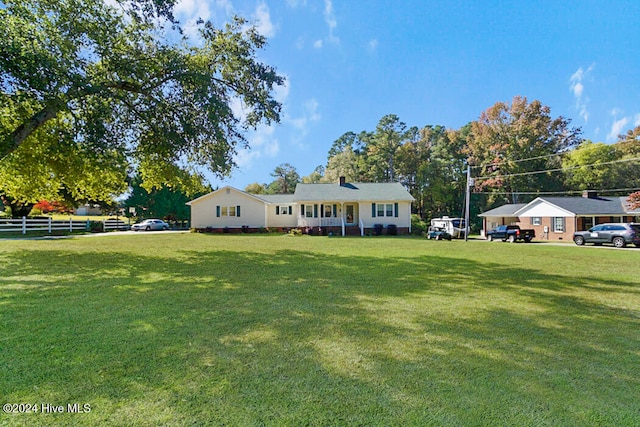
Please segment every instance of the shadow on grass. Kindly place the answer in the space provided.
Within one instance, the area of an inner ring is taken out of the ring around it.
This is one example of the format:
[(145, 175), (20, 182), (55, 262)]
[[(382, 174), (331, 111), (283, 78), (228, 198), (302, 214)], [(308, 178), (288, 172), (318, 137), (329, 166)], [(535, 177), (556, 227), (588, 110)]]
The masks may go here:
[[(118, 253), (81, 253), (58, 251), (15, 252), (5, 256), (0, 281), (0, 395), (13, 402), (90, 403), (94, 409), (82, 420), (116, 424), (347, 425), (640, 425), (640, 381), (635, 373), (640, 352), (638, 307), (624, 301), (638, 301), (638, 284), (541, 273), (533, 270), (445, 257), (370, 258), (361, 256), (334, 256), (286, 250), (268, 254), (222, 251), (211, 252), (179, 251), (174, 259)], [(18, 424), (51, 423), (51, 419), (23, 415), (6, 418)], [(56, 420), (71, 425), (79, 420), (66, 413)]]

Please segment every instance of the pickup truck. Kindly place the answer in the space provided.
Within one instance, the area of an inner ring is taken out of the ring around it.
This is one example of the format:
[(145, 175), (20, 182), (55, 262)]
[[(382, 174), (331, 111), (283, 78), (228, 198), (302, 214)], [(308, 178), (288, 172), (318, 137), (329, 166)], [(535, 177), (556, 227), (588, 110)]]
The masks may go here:
[(522, 239), (525, 243), (529, 243), (535, 236), (535, 230), (531, 229), (520, 229), (520, 227), (516, 225), (502, 225), (486, 233), (486, 238), (488, 241), (497, 240), (508, 241), (512, 243)]

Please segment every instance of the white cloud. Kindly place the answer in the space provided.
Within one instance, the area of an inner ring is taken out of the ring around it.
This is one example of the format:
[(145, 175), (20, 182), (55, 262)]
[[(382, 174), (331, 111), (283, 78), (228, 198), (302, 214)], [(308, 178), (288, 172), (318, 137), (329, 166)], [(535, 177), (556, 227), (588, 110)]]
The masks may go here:
[(634, 122), (634, 127), (640, 126), (640, 113), (636, 114)]
[[(255, 131), (249, 132), (247, 139), (249, 147), (238, 151), (234, 159), (239, 168), (248, 168), (252, 166), (254, 162), (261, 158), (266, 157), (272, 158), (277, 156), (280, 151), (280, 144), (274, 133), (276, 129), (276, 125), (270, 125), (262, 124), (257, 127)], [(287, 75), (283, 75), (285, 81), (282, 86), (275, 86), (273, 93), (274, 99), (284, 106), (289, 96), (290, 88), (290, 81)], [(240, 98), (234, 98), (231, 102), (232, 111), (240, 120), (244, 120), (248, 112)]]
[(335, 36), (334, 32), (337, 26), (337, 20), (334, 13), (333, 9), (332, 0), (325, 0), (324, 17), (326, 25), (327, 24), (329, 32), (328, 40), (331, 42), (338, 43), (340, 39), (336, 36)]
[(252, 166), (255, 161), (264, 157), (272, 158), (277, 156), (280, 150), (278, 139), (274, 137), (275, 126), (260, 125), (256, 130), (250, 133), (247, 137), (249, 147), (238, 150), (237, 154), (233, 158), (239, 168), (248, 168)]
[(368, 44), (368, 48), (370, 52), (374, 52), (377, 48), (379, 43), (377, 39), (371, 39)]
[(263, 151), (267, 157), (269, 157), (273, 158), (277, 156), (280, 150), (280, 148), (279, 143), (277, 139), (273, 139), (266, 144), (263, 150)]
[(197, 22), (200, 19), (206, 21), (211, 19), (211, 10), (209, 6), (209, 2), (205, 0), (181, 0), (176, 5), (174, 11), (176, 18), (184, 23), (183, 27), (186, 35), (192, 40), (197, 40), (199, 37)]
[(253, 162), (261, 157), (261, 152), (256, 150), (246, 149), (240, 149), (233, 158), (238, 168), (246, 168), (252, 165)]
[(312, 124), (319, 121), (321, 118), (318, 108), (319, 104), (314, 98), (305, 101), (303, 108), (304, 110), (302, 116), (297, 118), (286, 117), (284, 121), (294, 129), (295, 133), (291, 141), (299, 145), (309, 133)]
[(234, 8), (230, 0), (216, 0), (216, 5), (219, 9), (223, 9), (228, 17), (233, 15)]
[(591, 72), (594, 68), (596, 64), (591, 64), (585, 71), (581, 66), (570, 78), (570, 90), (573, 94), (576, 101), (576, 108), (579, 112), (580, 117), (587, 123), (589, 118), (589, 113), (587, 106), (589, 99), (583, 96), (585, 88), (583, 81)]
[(622, 110), (614, 107), (610, 112), (611, 117), (612, 116), (616, 116), (622, 114)]
[(260, 34), (266, 37), (273, 37), (275, 34), (275, 27), (271, 21), (270, 12), (268, 6), (263, 2), (258, 4), (254, 13), (254, 17), (256, 24), (257, 29)]
[(274, 99), (279, 103), (284, 104), (288, 98), (290, 90), (290, 81), (289, 76), (285, 74), (280, 74), (284, 79), (284, 84), (279, 86), (274, 86), (273, 95)]
[(580, 97), (581, 99), (582, 95), (584, 89), (584, 85), (578, 81), (576, 81), (572, 86), (572, 90), (574, 94), (575, 97), (579, 99)]
[(249, 145), (259, 152), (260, 156), (263, 154), (268, 157), (275, 157), (279, 152), (279, 145), (278, 141), (274, 136), (275, 126), (261, 125), (256, 130), (249, 138)]
[(322, 48), (323, 44), (323, 40), (321, 39), (317, 40), (313, 43), (314, 48), (318, 49)]
[(299, 5), (304, 6), (306, 6), (307, 3), (306, 0), (287, 0), (288, 7), (295, 8)]
[(629, 118), (628, 117), (624, 117), (620, 119), (615, 121), (614, 120), (613, 126), (612, 124), (611, 130), (607, 137), (607, 142), (612, 142), (616, 140), (618, 135), (622, 134), (625, 127), (629, 122)]

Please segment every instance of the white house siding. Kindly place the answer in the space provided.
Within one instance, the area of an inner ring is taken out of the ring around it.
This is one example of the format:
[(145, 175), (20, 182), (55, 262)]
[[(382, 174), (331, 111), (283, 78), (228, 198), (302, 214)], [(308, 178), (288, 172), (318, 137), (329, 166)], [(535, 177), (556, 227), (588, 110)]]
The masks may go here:
[(542, 201), (540, 201), (537, 203), (520, 210), (518, 213), (519, 218), (520, 217), (572, 217), (576, 214), (567, 211), (556, 206), (547, 203)]
[[(252, 228), (266, 227), (265, 208), (265, 202), (259, 199), (230, 187), (225, 187), (200, 198), (190, 202), (191, 208), (191, 228), (203, 229), (208, 227), (217, 228), (222, 228), (226, 227), (235, 228), (239, 228), (243, 226), (248, 226)], [(240, 208), (240, 215), (233, 216), (229, 216), (229, 208), (233, 207), (237, 210), (238, 205)], [(223, 216), (224, 207), (227, 207), (227, 215)], [(217, 215), (220, 210), (220, 216)]]
[[(267, 227), (272, 228), (305, 227), (341, 227), (344, 219), (344, 225), (364, 226), (365, 229), (373, 229), (377, 223), (385, 226), (394, 225), (402, 232), (410, 231), (411, 223), (411, 202), (415, 199), (399, 184), (384, 184), (359, 183), (342, 185), (322, 184), (299, 184), (294, 195), (252, 195), (230, 187), (225, 187), (190, 202), (192, 217), (192, 227), (197, 229), (229, 227), (233, 228), (247, 226), (251, 228)], [(221, 208), (240, 207), (240, 217), (222, 215)], [(347, 221), (348, 205), (353, 205), (353, 221)], [(386, 206), (380, 216), (377, 210), (372, 214), (372, 205)], [(330, 216), (325, 216), (328, 212), (323, 207), (330, 207)], [(374, 199), (379, 194), (380, 200)], [(311, 212), (310, 218), (306, 212)]]
[[(385, 226), (392, 225), (399, 227), (410, 227), (411, 223), (411, 202), (402, 201), (398, 202), (381, 200), (381, 201), (364, 202), (360, 203), (359, 214), (360, 212), (360, 219), (363, 223), (365, 228), (372, 228), (377, 224), (381, 224)], [(384, 216), (378, 216), (378, 205), (382, 204), (385, 204), (385, 209)], [(392, 205), (392, 211), (391, 216), (387, 216), (386, 207), (388, 204)], [(375, 202), (376, 206), (376, 213), (373, 217), (372, 206)], [(395, 215), (395, 206), (397, 202), (397, 217)]]
[[(267, 212), (267, 227), (284, 228), (296, 227), (297, 225), (298, 217), (297, 207), (295, 204), (277, 203), (266, 206)], [(290, 210), (291, 214), (288, 214)]]

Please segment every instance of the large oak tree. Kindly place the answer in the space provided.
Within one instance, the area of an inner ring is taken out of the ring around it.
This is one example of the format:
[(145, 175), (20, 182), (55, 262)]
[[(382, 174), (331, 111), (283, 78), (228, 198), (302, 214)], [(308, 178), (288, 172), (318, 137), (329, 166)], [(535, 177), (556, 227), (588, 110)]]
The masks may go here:
[(183, 35), (172, 15), (173, 0), (118, 0), (108, 3), (101, 0), (0, 0), (0, 19), (3, 35), (0, 39), (0, 150), (0, 161), (21, 150), (34, 150), (43, 137), (54, 151), (58, 140), (62, 152), (72, 141), (81, 152), (106, 153), (121, 152), (133, 166), (147, 171), (141, 173), (149, 185), (159, 185), (172, 179), (171, 171), (192, 167), (206, 167), (215, 174), (224, 175), (231, 171), (236, 147), (247, 145), (243, 132), (262, 123), (279, 122), (280, 105), (273, 97), (273, 88), (284, 83), (275, 69), (257, 60), (257, 52), (265, 46), (266, 39), (242, 19), (237, 17), (220, 30), (207, 21), (199, 24), (200, 40), (193, 44)]

